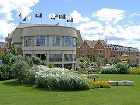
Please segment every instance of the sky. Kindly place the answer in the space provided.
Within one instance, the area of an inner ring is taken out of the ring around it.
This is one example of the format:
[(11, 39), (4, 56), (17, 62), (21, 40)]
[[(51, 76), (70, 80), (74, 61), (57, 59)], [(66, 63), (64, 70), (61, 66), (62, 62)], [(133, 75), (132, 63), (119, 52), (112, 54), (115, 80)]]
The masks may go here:
[[(15, 28), (20, 22), (24, 23), (45, 24), (55, 24), (59, 23), (59, 25), (71, 27), (71, 26), (79, 30), (80, 30), (83, 40), (96, 40), (100, 39), (107, 40), (109, 44), (115, 44), (132, 47), (140, 48), (140, 9), (139, 5), (140, 1), (138, 0), (0, 0), (0, 41), (4, 41), (5, 39), (11, 31), (15, 29)], [(65, 20), (53, 20), (49, 18), (49, 14), (54, 14), (52, 13), (61, 14), (66, 14), (67, 17), (72, 17), (74, 20), (72, 24), (70, 23), (66, 23)], [(32, 16), (32, 19), (27, 21), (26, 22), (22, 21), (26, 16), (28, 17)], [(37, 13), (42, 13), (42, 19), (38, 18), (35, 18), (35, 14), (39, 14)], [(21, 18), (17, 15), (20, 13), (22, 14), (22, 18)]]

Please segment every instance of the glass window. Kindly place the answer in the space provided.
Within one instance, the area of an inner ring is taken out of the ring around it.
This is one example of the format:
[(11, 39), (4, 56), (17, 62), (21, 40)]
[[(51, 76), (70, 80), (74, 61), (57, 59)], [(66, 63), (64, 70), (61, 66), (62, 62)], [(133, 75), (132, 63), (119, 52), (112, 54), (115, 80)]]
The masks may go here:
[(50, 45), (53, 46), (60, 46), (60, 37), (58, 36), (51, 36), (50, 39)]
[(62, 62), (62, 54), (49, 54), (49, 62)]
[(37, 36), (36, 39), (36, 46), (45, 46), (45, 36)]
[(48, 55), (44, 54), (36, 54), (36, 57), (38, 57), (42, 60), (46, 60), (46, 56)]
[(64, 61), (73, 61), (73, 57), (72, 54), (64, 54)]
[(72, 47), (73, 46), (72, 43), (73, 45), (72, 38), (71, 37), (63, 37), (63, 45), (65, 46)]
[(24, 38), (24, 46), (34, 46), (34, 36), (27, 36), (25, 37)]

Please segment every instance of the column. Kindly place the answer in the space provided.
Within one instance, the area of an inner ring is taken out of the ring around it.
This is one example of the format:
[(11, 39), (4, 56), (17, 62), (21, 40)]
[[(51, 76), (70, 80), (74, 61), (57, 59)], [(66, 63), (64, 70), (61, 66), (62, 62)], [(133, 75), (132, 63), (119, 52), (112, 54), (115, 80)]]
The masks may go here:
[(64, 68), (64, 51), (62, 51), (62, 68)]

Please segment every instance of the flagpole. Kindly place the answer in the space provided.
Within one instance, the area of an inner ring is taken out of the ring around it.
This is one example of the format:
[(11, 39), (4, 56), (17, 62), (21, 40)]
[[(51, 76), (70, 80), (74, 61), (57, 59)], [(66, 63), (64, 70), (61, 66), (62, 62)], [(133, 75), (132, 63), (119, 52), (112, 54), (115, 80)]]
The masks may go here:
[(42, 23), (42, 17), (41, 19), (41, 25)]
[(32, 13), (31, 15), (31, 25), (32, 23)]
[(66, 17), (66, 13), (65, 16), (65, 27), (66, 25), (66, 21), (67, 21)]

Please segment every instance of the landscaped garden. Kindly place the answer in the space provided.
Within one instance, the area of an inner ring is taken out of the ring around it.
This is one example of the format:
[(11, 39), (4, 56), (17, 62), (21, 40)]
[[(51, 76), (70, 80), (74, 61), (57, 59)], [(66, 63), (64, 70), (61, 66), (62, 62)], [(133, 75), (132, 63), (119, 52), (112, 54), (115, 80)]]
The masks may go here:
[(122, 75), (114, 74), (101, 74), (99, 78), (96, 80), (124, 80), (124, 79), (136, 81), (134, 86), (113, 86), (110, 88), (97, 88), (88, 90), (80, 91), (51, 91), (47, 89), (43, 89), (29, 86), (25, 85), (22, 85), (18, 83), (14, 80), (2, 81), (0, 83), (0, 105), (139, 105), (140, 101), (139, 99), (140, 95), (140, 84), (139, 75), (135, 75), (121, 74)]
[[(48, 104), (49, 105), (103, 105), (138, 105), (140, 102), (138, 98), (140, 95), (140, 83), (139, 79), (140, 67), (131, 68), (131, 65), (128, 63), (119, 62), (106, 67), (100, 67), (88, 70), (84, 69), (84, 72), (75, 72), (75, 71), (62, 68), (57, 68), (52, 65), (47, 65), (47, 63), (43, 61), (36, 57), (26, 57), (19, 55), (8, 53), (4, 53), (1, 57), (4, 64), (0, 66), (0, 98), (0, 104), (3, 105), (9, 104), (12, 105), (37, 105), (39, 104), (44, 105)], [(107, 81), (120, 81), (123, 80), (127, 80), (134, 81), (134, 86), (113, 86)], [(92, 74), (90, 78), (91, 73), (99, 73), (99, 78), (93, 79)]]

